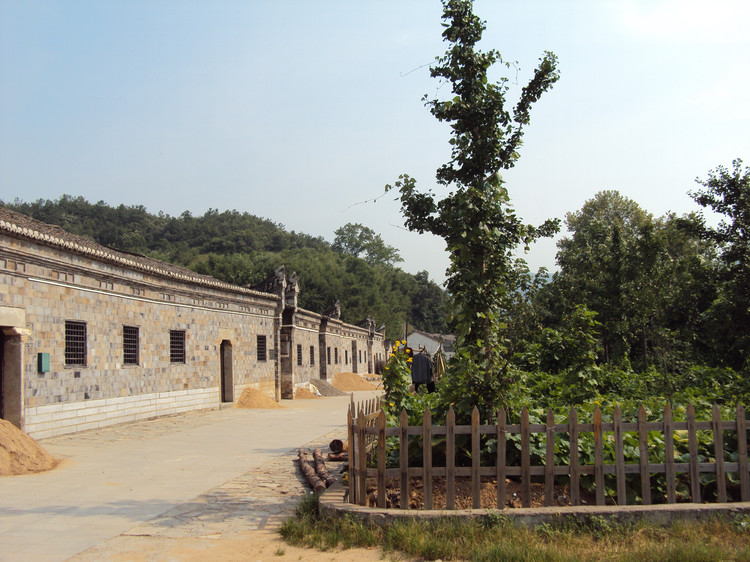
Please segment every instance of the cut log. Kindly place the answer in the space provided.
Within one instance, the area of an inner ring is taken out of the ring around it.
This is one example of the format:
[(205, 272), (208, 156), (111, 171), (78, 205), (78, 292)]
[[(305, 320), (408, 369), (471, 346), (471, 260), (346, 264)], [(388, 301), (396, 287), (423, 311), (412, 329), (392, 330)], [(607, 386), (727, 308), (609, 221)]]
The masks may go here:
[(336, 481), (334, 477), (329, 474), (326, 468), (324, 460), (321, 453), (320, 449), (316, 448), (313, 452), (313, 456), (315, 465), (315, 471), (318, 477), (325, 483), (326, 487), (330, 486)]
[(343, 441), (339, 439), (335, 439), (330, 442), (329, 447), (330, 451), (335, 454), (343, 453), (348, 451), (348, 442)]
[(307, 453), (299, 448), (298, 457), (300, 469), (305, 478), (312, 489), (317, 494), (321, 493), (326, 490), (326, 485), (317, 475), (315, 469), (311, 466), (306, 457)]

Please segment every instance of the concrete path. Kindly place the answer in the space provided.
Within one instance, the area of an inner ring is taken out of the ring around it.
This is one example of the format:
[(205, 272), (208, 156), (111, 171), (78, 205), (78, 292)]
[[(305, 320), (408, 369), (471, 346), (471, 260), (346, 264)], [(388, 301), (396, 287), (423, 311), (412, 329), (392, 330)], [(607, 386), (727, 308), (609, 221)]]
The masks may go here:
[[(221, 529), (242, 531), (261, 528), (280, 513), (278, 507), (260, 498), (253, 503), (242, 490), (288, 487), (291, 496), (300, 485), (294, 471), (279, 465), (281, 455), (288, 459), (292, 450), (328, 436), (343, 435), (350, 398), (346, 396), (312, 400), (282, 401), (283, 408), (266, 410), (231, 408), (196, 412), (42, 440), (41, 444), (53, 455), (64, 460), (60, 468), (46, 473), (0, 478), (0, 561), (63, 560), (130, 530), (138, 533), (139, 525), (154, 520), (145, 526), (166, 536), (204, 536), (213, 532), (208, 522), (222, 522)], [(378, 394), (374, 392), (354, 392), (355, 401), (366, 400)], [(247, 472), (268, 475), (260, 483)]]

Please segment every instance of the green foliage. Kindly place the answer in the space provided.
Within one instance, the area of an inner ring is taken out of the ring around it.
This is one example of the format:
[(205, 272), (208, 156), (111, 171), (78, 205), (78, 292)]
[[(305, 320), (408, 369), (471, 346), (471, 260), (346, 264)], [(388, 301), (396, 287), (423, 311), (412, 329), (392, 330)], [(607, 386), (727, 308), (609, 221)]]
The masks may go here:
[(437, 59), (430, 75), (451, 84), (453, 98), (424, 100), (438, 121), (451, 123), (452, 159), (437, 170), (436, 177), (439, 184), (454, 190), (438, 201), (433, 194), (418, 193), (414, 179), (404, 174), (388, 189), (398, 188), (406, 226), (411, 230), (431, 233), (443, 238), (450, 253), (451, 264), (448, 271), (447, 289), (451, 297), (452, 323), (457, 333), (458, 358), (451, 365), (446, 378), (457, 378), (443, 392), (456, 391), (455, 399), (464, 401), (467, 389), (478, 398), (483, 419), (489, 418), (497, 405), (503, 402), (511, 384), (504, 332), (503, 311), (512, 308), (516, 288), (512, 252), (519, 246), (526, 246), (540, 236), (550, 235), (558, 229), (556, 221), (549, 221), (538, 228), (523, 223), (513, 212), (499, 171), (513, 167), (531, 106), (557, 81), (556, 56), (546, 53), (511, 114), (505, 107), (508, 80), (492, 83), (487, 78), (489, 67), (503, 60), (497, 51), (480, 52), (476, 47), (486, 26), (472, 11), (472, 2), (465, 0), (444, 0), (444, 38), (450, 45), (444, 56)]
[(383, 369), (382, 377), (384, 392), (383, 406), (387, 416), (388, 424), (394, 426), (399, 424), (399, 418), (403, 410), (407, 412), (410, 425), (420, 425), (423, 420), (423, 414), (426, 409), (433, 410), (438, 404), (438, 395), (426, 392), (423, 387), (419, 393), (412, 393), (410, 387), (412, 383), (411, 372), (412, 358), (407, 351), (406, 342), (396, 341), (388, 360)]
[(655, 367), (667, 373), (679, 371), (691, 363), (705, 358), (705, 313), (710, 307), (716, 293), (713, 274), (714, 247), (694, 234), (697, 218), (693, 215), (678, 218), (671, 214), (657, 219), (644, 211), (633, 201), (623, 197), (615, 191), (603, 191), (585, 203), (580, 211), (567, 214), (567, 225), (572, 235), (559, 241), (557, 259), (560, 270), (549, 284), (530, 295), (545, 325), (554, 328), (580, 304), (597, 313), (601, 347), (598, 354), (600, 362), (635, 366), (639, 371)]
[(721, 166), (709, 172), (707, 180), (697, 180), (705, 189), (691, 194), (700, 205), (709, 208), (725, 217), (716, 228), (709, 228), (701, 221), (697, 230), (703, 238), (718, 244), (720, 251), (720, 264), (718, 270), (721, 283), (718, 297), (709, 313), (712, 317), (711, 328), (715, 336), (713, 344), (724, 358), (725, 364), (734, 368), (747, 370), (750, 365), (750, 169), (742, 166), (742, 160), (735, 159), (731, 171)]
[(387, 525), (368, 525), (349, 516), (337, 517), (320, 516), (308, 517), (304, 513), (285, 521), (280, 530), (282, 537), (290, 544), (310, 547), (325, 551), (343, 548), (380, 546), (383, 559), (458, 560), (489, 561), (512, 560), (535, 560), (566, 561), (593, 560), (746, 560), (750, 554), (750, 536), (748, 520), (745, 515), (705, 521), (683, 521), (669, 525), (650, 524), (639, 521), (631, 523), (618, 523), (609, 518), (594, 515), (560, 517), (553, 522), (535, 526), (516, 524), (494, 511), (490, 511), (484, 519), (475, 517), (470, 518), (448, 517), (426, 520), (415, 517), (391, 522)]
[(386, 245), (381, 236), (369, 228), (357, 223), (348, 223), (334, 232), (335, 238), (333, 245), (333, 250), (358, 257), (363, 254), (365, 261), (371, 264), (384, 264), (391, 265), (403, 261), (396, 248)]

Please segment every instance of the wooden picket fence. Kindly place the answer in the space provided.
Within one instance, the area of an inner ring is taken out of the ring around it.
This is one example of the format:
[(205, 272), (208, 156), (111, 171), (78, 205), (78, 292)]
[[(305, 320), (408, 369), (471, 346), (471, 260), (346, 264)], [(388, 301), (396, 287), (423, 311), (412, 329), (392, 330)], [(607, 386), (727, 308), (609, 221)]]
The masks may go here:
[[(452, 407), (448, 412), (445, 426), (432, 426), (430, 410), (425, 410), (422, 426), (409, 426), (406, 412), (402, 411), (399, 427), (387, 427), (385, 414), (376, 399), (356, 406), (352, 403), (348, 415), (349, 453), (349, 503), (367, 505), (367, 480), (377, 485), (377, 507), (386, 506), (386, 480), (393, 479), (399, 482), (401, 498), (409, 498), (411, 477), (423, 478), (424, 509), (433, 509), (433, 478), (446, 478), (446, 509), (455, 509), (456, 477), (471, 477), (472, 507), (480, 508), (481, 477), (495, 477), (497, 481), (497, 509), (503, 509), (506, 499), (506, 478), (520, 479), (522, 506), (530, 507), (532, 477), (544, 481), (544, 506), (552, 506), (555, 477), (569, 477), (571, 505), (581, 505), (581, 475), (593, 475), (596, 505), (605, 505), (605, 475), (615, 475), (617, 505), (626, 505), (626, 475), (639, 474), (642, 504), (651, 504), (651, 474), (664, 474), (666, 482), (666, 503), (677, 503), (676, 487), (678, 474), (688, 474), (691, 501), (701, 503), (700, 474), (709, 473), (716, 475), (716, 495), (719, 502), (727, 502), (727, 473), (739, 473), (741, 501), (750, 501), (750, 470), (748, 460), (747, 423), (743, 406), (737, 405), (735, 420), (722, 420), (717, 404), (713, 406), (711, 421), (697, 421), (693, 405), (687, 408), (687, 421), (673, 421), (671, 408), (666, 405), (662, 421), (647, 421), (645, 408), (641, 407), (636, 421), (623, 421), (619, 408), (615, 408), (612, 422), (603, 422), (600, 408), (595, 409), (592, 423), (578, 423), (576, 409), (570, 408), (568, 424), (556, 424), (551, 409), (547, 415), (546, 424), (529, 423), (529, 412), (523, 408), (519, 424), (506, 424), (506, 411), (501, 409), (494, 425), (481, 425), (477, 408), (473, 410), (471, 425), (456, 425)], [(648, 432), (659, 432), (664, 435), (665, 463), (649, 463)], [(533, 432), (545, 434), (546, 447), (544, 465), (531, 466), (530, 436)], [(497, 454), (494, 466), (480, 466), (480, 446), (482, 435), (497, 438)], [(471, 466), (456, 466), (456, 435), (471, 435)], [(713, 436), (714, 462), (700, 462), (698, 446), (698, 431), (711, 431)], [(581, 464), (578, 444), (579, 434), (593, 433), (594, 445), (594, 465)], [(555, 436), (559, 433), (567, 434), (570, 442), (570, 461), (568, 465), (555, 465)], [(690, 462), (675, 462), (673, 436), (676, 431), (687, 431)], [(623, 438), (628, 431), (638, 433), (639, 463), (626, 465)], [(509, 466), (506, 461), (506, 445), (509, 435), (520, 434), (520, 466)], [(410, 436), (422, 436), (422, 467), (409, 467), (408, 444)], [(432, 438), (444, 436), (446, 448), (446, 466), (432, 466)], [(386, 441), (387, 437), (397, 437), (399, 444), (399, 467), (386, 469)], [(737, 462), (725, 462), (723, 432), (737, 432)], [(605, 434), (614, 442), (615, 462), (605, 464), (603, 450)], [(368, 468), (368, 459), (376, 459), (376, 468)], [(401, 501), (401, 509), (408, 509), (409, 501)]]

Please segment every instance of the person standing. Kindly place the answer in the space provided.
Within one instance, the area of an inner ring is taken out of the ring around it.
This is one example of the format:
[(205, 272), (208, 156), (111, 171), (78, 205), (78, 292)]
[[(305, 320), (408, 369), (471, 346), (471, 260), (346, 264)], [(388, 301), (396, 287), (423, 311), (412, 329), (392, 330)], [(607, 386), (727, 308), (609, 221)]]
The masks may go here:
[(412, 367), (411, 366), (412, 381), (415, 387), (415, 392), (419, 392), (419, 386), (426, 383), (429, 394), (435, 392), (435, 384), (433, 380), (433, 364), (424, 346), (421, 346), (419, 352), (413, 356)]

